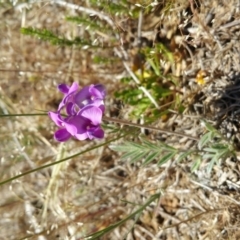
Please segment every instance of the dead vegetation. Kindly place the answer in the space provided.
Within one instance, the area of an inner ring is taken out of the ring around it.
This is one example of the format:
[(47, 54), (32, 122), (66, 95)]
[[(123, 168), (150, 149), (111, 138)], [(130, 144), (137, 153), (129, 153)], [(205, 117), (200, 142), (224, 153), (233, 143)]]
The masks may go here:
[[(239, 200), (240, 175), (238, 150), (240, 145), (239, 126), (239, 64), (240, 5), (238, 0), (222, 1), (218, 0), (210, 1), (125, 1), (130, 12), (109, 9), (107, 5), (118, 1), (106, 1), (106, 8), (102, 8), (102, 1), (65, 1), (45, 2), (35, 1), (28, 3), (22, 2), (0, 1), (0, 73), (0, 108), (1, 114), (18, 114), (52, 110), (56, 109), (61, 97), (56, 90), (58, 83), (78, 81), (82, 86), (93, 83), (103, 83), (109, 92), (106, 101), (107, 116), (122, 118), (127, 120), (133, 107), (122, 103), (114, 97), (114, 92), (124, 87), (120, 80), (138, 70), (143, 71), (150, 68), (138, 49), (151, 48), (160, 43), (172, 54), (174, 61), (170, 61), (163, 53), (158, 56), (163, 75), (157, 80), (157, 84), (169, 86), (168, 77), (174, 78), (174, 96), (152, 102), (159, 111), (164, 110), (179, 97), (186, 108), (183, 114), (177, 114), (175, 109), (154, 123), (156, 127), (184, 133), (199, 139), (206, 130), (200, 123), (200, 119), (207, 119), (220, 131), (227, 140), (234, 142), (236, 155), (214, 165), (210, 175), (206, 170), (207, 160), (203, 160), (199, 169), (192, 173), (193, 157), (182, 162), (170, 161), (159, 167), (155, 161), (145, 167), (138, 163), (131, 164), (127, 161), (122, 161), (117, 153), (111, 150), (107, 144), (66, 161), (32, 173), (0, 186), (1, 195), (0, 206), (0, 218), (1, 240), (18, 239), (81, 239), (125, 218), (148, 201), (150, 197), (160, 192), (160, 197), (153, 201), (141, 212), (98, 239), (240, 239), (239, 227), (240, 223)], [(100, 143), (98, 142), (81, 142), (72, 140), (65, 144), (56, 143), (52, 137), (55, 127), (46, 116), (26, 116), (22, 117), (1, 118), (0, 137), (1, 166), (0, 171), (1, 181), (30, 170), (85, 150)], [(40, 29), (49, 29), (59, 36), (68, 39), (79, 37), (88, 40), (91, 45), (71, 46), (53, 45), (48, 41), (21, 34), (20, 29), (29, 27)], [(187, 149), (194, 149), (197, 145), (196, 141), (183, 137), (149, 131), (146, 137), (153, 141), (161, 140), (169, 144)], [(65, 20), (66, 16), (79, 16), (83, 18), (90, 15), (92, 22), (98, 24), (98, 28)], [(108, 131), (106, 138), (102, 143), (115, 137), (114, 133)], [(129, 89), (138, 87), (140, 83), (132, 81), (129, 85)], [(145, 6), (153, 4), (148, 12), (135, 3)], [(96, 63), (96, 58), (104, 60)]]

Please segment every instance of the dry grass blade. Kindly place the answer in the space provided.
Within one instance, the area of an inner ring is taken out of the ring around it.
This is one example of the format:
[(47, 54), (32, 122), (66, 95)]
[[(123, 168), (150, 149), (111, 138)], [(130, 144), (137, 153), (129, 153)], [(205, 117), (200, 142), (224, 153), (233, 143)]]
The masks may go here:
[[(239, 106), (240, 74), (239, 69), (240, 29), (239, 0), (224, 1), (218, 0), (206, 1), (184, 0), (156, 1), (131, 0), (123, 1), (74, 0), (34, 1), (8, 1), (0, 1), (0, 73), (0, 142), (0, 213), (1, 239), (13, 240), (18, 239), (53, 239), (76, 240), (85, 238), (126, 240), (165, 239), (240, 239), (239, 200), (240, 178), (239, 158), (240, 140), (240, 115)], [(100, 83), (106, 86), (107, 92), (104, 121), (105, 138), (102, 142), (71, 140), (61, 145), (52, 139), (56, 127), (45, 114), (49, 111), (56, 111), (62, 96), (55, 90), (59, 83), (70, 84), (75, 81), (81, 86)]]

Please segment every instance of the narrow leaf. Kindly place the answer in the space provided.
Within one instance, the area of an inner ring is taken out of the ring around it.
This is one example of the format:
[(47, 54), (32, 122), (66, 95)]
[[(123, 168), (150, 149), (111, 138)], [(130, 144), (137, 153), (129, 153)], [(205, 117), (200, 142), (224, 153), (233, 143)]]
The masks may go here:
[(212, 125), (207, 122), (203, 120), (202, 121), (204, 125), (208, 131), (217, 133), (217, 131)]
[(201, 137), (201, 138), (198, 144), (198, 148), (201, 150), (211, 139), (212, 137), (212, 132), (209, 132), (207, 133)]
[(131, 158), (130, 163), (132, 163), (136, 161), (141, 160), (143, 158), (145, 158), (143, 157), (147, 154), (144, 150), (144, 152), (140, 152), (139, 154), (134, 156), (135, 157)]
[[(123, 152), (127, 152), (136, 150), (136, 147), (134, 146), (133, 145), (131, 142), (126, 142), (126, 143), (119, 145), (115, 145), (115, 144), (110, 146), (111, 149), (115, 151)], [(138, 149), (140, 148), (138, 147), (137, 147)]]
[(160, 148), (156, 145), (144, 139), (142, 141), (145, 147), (149, 148), (149, 150), (158, 151), (159, 149)]
[(124, 153), (121, 157), (122, 160), (126, 160), (134, 158), (135, 156), (139, 154), (139, 151), (137, 150), (133, 151), (131, 151)]
[(191, 150), (187, 151), (179, 155), (176, 161), (179, 162), (183, 160), (185, 158), (190, 155), (194, 152), (194, 150)]
[(161, 158), (158, 162), (158, 166), (160, 166), (165, 163), (172, 158), (173, 158), (176, 153), (177, 152), (170, 152), (172, 153), (168, 153)]
[(145, 165), (149, 164), (151, 162), (155, 159), (157, 158), (157, 156), (161, 153), (159, 152), (155, 152), (151, 153), (148, 155), (143, 163)]
[(211, 160), (207, 167), (207, 173), (211, 173), (213, 166), (215, 163), (215, 162), (219, 160), (219, 156), (217, 155), (215, 155)]
[(214, 154), (207, 153), (203, 155), (203, 159), (211, 159), (216, 155)]
[(199, 155), (197, 158), (198, 159), (196, 159), (191, 167), (191, 172), (193, 172), (198, 169), (201, 163), (201, 159)]
[(205, 148), (203, 149), (205, 152), (216, 153), (220, 150), (213, 148)]
[(131, 213), (125, 218), (119, 221), (118, 222), (111, 225), (106, 228), (94, 233), (90, 235), (86, 236), (86, 239), (100, 239), (98, 238), (106, 234), (111, 231), (117, 227), (122, 225), (124, 223), (130, 219), (132, 219), (138, 214), (139, 214), (154, 201), (160, 197), (160, 193), (158, 193), (153, 195), (152, 195), (148, 201), (143, 205), (135, 211)]

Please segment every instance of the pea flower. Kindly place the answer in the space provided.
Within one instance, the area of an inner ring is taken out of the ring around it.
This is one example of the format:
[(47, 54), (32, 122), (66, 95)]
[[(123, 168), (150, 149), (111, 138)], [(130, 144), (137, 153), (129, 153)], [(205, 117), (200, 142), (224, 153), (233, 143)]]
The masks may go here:
[[(70, 87), (64, 84), (59, 84), (58, 89), (65, 95), (59, 105), (57, 112), (49, 112), (49, 116), (59, 128), (54, 134), (54, 138), (58, 141), (63, 142), (68, 140), (72, 136), (79, 140), (91, 139), (104, 137), (104, 131), (102, 130), (100, 125), (102, 120), (102, 116), (105, 110), (104, 104), (104, 100), (106, 93), (104, 86), (100, 84), (87, 86), (79, 90), (79, 86), (77, 83), (73, 83)], [(61, 112), (64, 108), (65, 110), (66, 116), (62, 117)]]

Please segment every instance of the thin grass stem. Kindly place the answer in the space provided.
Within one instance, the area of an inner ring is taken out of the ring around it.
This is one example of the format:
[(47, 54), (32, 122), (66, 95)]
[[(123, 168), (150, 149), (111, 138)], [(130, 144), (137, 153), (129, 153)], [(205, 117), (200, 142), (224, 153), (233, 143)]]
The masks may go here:
[(129, 134), (129, 132), (118, 137), (97, 145), (80, 152), (70, 156), (62, 159), (55, 162), (50, 163), (30, 170), (7, 179), (1, 182), (0, 181), (0, 186), (22, 177), (40, 170), (50, 167), (55, 165), (66, 161), (76, 157), (82, 154), (86, 153), (90, 151), (101, 147), (109, 144), (110, 143), (120, 139)]

